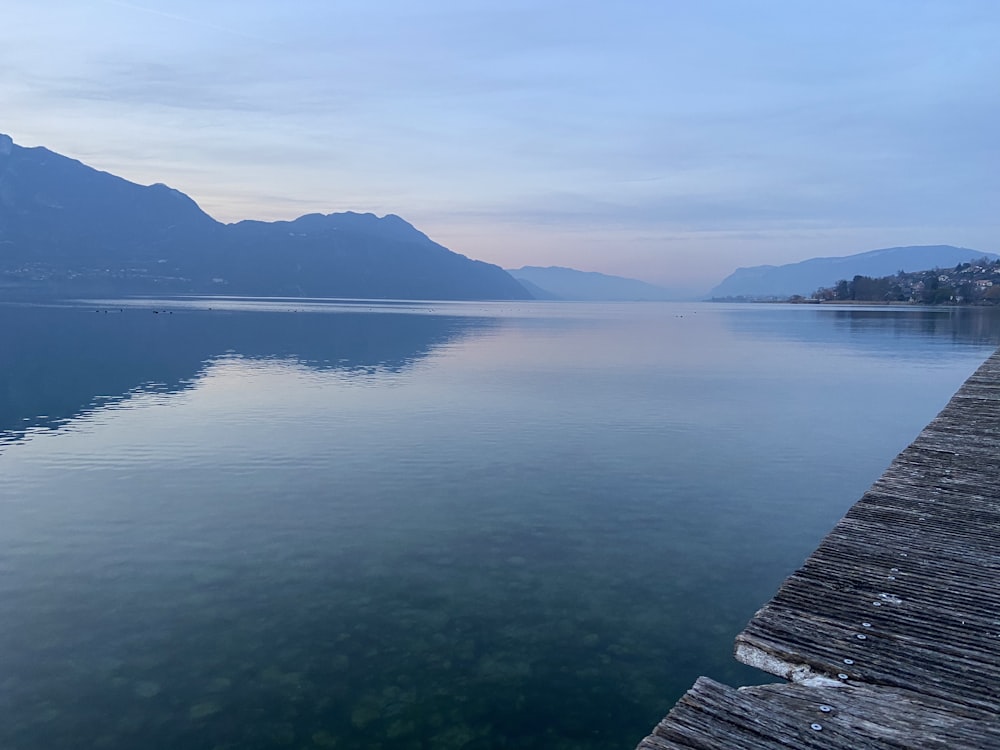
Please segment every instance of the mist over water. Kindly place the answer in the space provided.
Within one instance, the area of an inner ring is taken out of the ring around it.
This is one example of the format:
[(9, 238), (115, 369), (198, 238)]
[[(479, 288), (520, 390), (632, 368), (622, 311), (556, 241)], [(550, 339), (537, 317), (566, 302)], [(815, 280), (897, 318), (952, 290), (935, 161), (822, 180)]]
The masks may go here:
[(769, 679), (731, 659), (734, 634), (1000, 342), (1000, 317), (992, 310), (681, 304), (397, 303), (196, 299), (0, 308), (0, 746), (14, 750), (61, 747), (130, 748), (601, 748), (634, 746), (701, 673), (736, 685)]

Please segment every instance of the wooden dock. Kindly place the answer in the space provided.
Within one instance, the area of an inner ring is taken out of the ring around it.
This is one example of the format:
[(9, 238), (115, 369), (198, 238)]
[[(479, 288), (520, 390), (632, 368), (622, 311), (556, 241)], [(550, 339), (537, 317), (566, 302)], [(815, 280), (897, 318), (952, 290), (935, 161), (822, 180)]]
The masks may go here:
[(800, 570), (788, 578), (771, 601), (759, 610), (736, 640), (736, 659), (791, 682), (735, 689), (701, 677), (638, 748), (642, 750), (687, 750), (801, 748), (949, 748), (1000, 748), (1000, 350), (971, 376), (946, 406), (834, 528)]

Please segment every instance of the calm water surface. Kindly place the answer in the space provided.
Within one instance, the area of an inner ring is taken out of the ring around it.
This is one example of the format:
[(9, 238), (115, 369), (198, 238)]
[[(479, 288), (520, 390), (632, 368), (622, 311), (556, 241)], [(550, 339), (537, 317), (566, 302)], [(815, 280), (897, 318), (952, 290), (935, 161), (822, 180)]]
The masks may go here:
[(9, 750), (179, 748), (194, 750), (361, 748), (632, 748), (700, 673), (737, 685), (768, 679), (731, 659), (733, 637), (892, 459), (936, 413), (1000, 340), (1000, 318), (991, 310), (690, 305), (328, 303), (213, 299), (0, 308), (0, 746)]

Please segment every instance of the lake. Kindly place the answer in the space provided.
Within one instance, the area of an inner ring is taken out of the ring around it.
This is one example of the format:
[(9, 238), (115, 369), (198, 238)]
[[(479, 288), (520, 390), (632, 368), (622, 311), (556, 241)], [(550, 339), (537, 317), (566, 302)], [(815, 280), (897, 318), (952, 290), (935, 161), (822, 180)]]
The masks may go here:
[(732, 660), (733, 636), (1000, 342), (1000, 311), (989, 309), (680, 304), (430, 303), (215, 298), (0, 306), (0, 746), (8, 750), (182, 748), (189, 750), (419, 748), (633, 748), (701, 673), (736, 686), (770, 679)]

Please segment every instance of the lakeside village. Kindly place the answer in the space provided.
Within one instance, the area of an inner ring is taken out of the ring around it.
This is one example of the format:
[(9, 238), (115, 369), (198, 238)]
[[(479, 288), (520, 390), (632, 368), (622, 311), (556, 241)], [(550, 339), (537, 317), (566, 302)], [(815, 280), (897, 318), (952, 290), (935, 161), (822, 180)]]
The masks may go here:
[(863, 302), (870, 304), (971, 305), (1000, 305), (1000, 260), (992, 261), (984, 258), (978, 261), (961, 263), (951, 269), (935, 269), (926, 271), (908, 272), (899, 271), (894, 275), (877, 278), (857, 275), (851, 280), (840, 280), (834, 286), (818, 289), (811, 296), (732, 298), (725, 301), (764, 301), (814, 304)]

